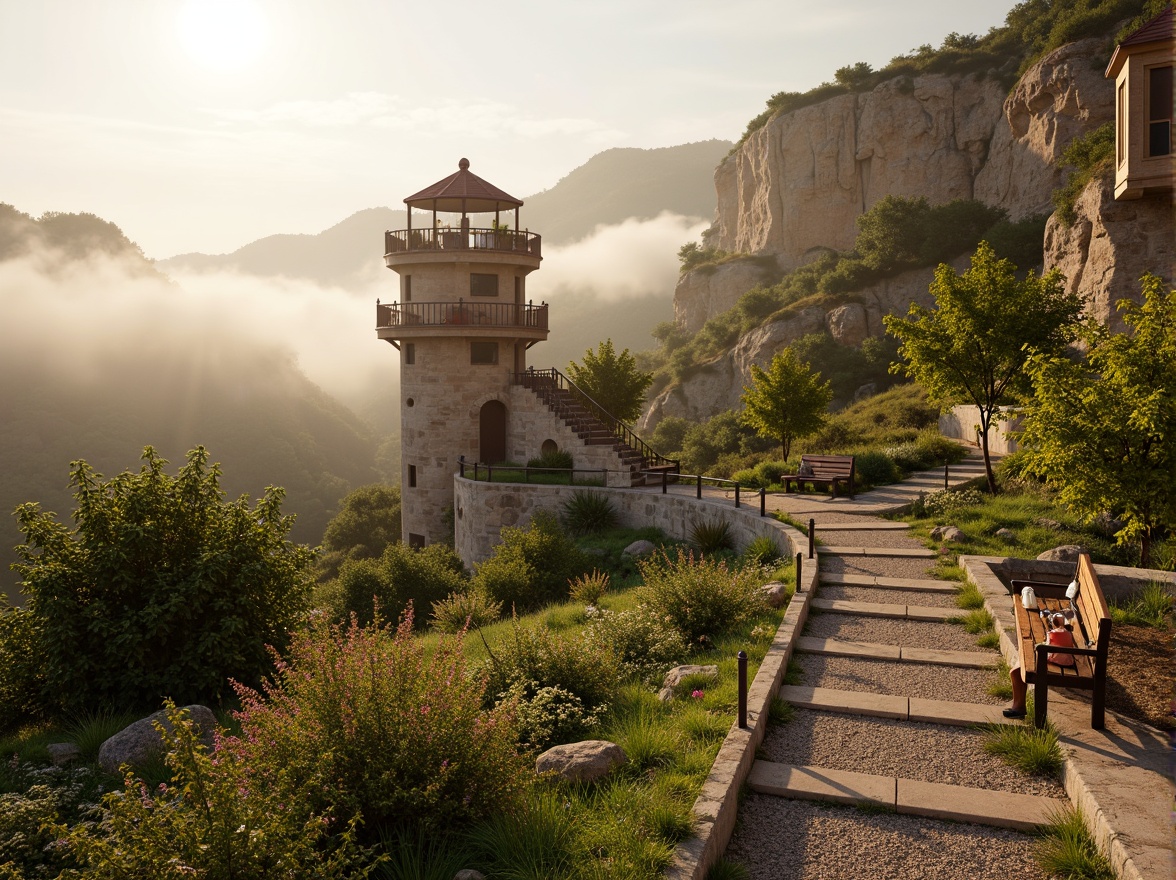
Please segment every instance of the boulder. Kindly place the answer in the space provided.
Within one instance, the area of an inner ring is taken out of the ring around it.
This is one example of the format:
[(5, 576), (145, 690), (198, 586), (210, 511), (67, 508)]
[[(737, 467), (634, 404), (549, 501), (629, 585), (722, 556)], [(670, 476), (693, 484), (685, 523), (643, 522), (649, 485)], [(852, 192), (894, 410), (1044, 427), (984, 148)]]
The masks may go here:
[(861, 343), (870, 335), (868, 322), (865, 308), (859, 303), (850, 303), (836, 307), (826, 314), (826, 324), (832, 338), (840, 345), (851, 347), (860, 347)]
[(81, 757), (81, 750), (75, 743), (53, 743), (46, 746), (51, 761), (54, 766), (62, 766), (77, 760)]
[(1124, 523), (1106, 511), (1097, 514), (1091, 522), (1091, 526), (1101, 534), (1108, 537), (1112, 536), (1124, 527)]
[(768, 604), (773, 608), (779, 609), (787, 603), (788, 599), (788, 591), (786, 586), (779, 582), (771, 582), (761, 587), (760, 590)]
[(688, 677), (697, 676), (714, 680), (718, 678), (718, 665), (682, 665), (672, 668), (666, 673), (661, 690), (657, 696), (665, 703), (673, 698), (675, 689)]
[(1089, 551), (1080, 545), (1062, 545), (1045, 551), (1040, 554), (1035, 558), (1039, 561), (1076, 563), (1080, 553)]
[(1064, 525), (1057, 521), (1049, 518), (1041, 517), (1034, 519), (1034, 523), (1040, 527), (1055, 531), (1060, 531), (1064, 529)]
[(1016, 534), (1007, 528), (1000, 528), (994, 533), (997, 538), (1008, 544), (1016, 544), (1018, 541)]
[(627, 546), (623, 551), (623, 555), (627, 555), (636, 558), (642, 558), (656, 552), (658, 547), (648, 540), (638, 540)]
[(626, 763), (628, 759), (621, 747), (615, 743), (599, 740), (593, 740), (556, 746), (540, 754), (536, 760), (536, 772), (540, 774), (556, 774), (565, 780), (575, 782), (592, 782), (607, 776), (613, 769)]
[[(105, 741), (99, 749), (99, 766), (108, 773), (117, 773), (123, 764), (140, 767), (145, 763), (164, 754), (164, 745), (159, 733), (153, 726), (158, 721), (170, 730), (166, 710), (161, 710), (135, 722)], [(210, 750), (213, 746), (217, 725), (216, 718), (211, 709), (200, 705), (190, 705), (183, 707), (198, 727), (200, 741)]]
[(964, 540), (964, 534), (959, 528), (951, 525), (946, 525), (942, 526), (938, 526), (932, 530), (930, 536), (932, 540), (939, 541), (946, 543), (957, 543)]

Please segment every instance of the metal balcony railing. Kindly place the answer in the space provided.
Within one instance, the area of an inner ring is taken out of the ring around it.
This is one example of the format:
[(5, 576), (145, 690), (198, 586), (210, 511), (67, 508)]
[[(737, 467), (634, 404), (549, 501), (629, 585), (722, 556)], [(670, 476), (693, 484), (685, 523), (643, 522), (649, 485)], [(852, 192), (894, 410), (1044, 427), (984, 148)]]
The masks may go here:
[(490, 251), (524, 253), (541, 258), (541, 236), (537, 233), (489, 228), (472, 228), (465, 232), (460, 230), (424, 228), (420, 229), (389, 230), (385, 232), (385, 256), (403, 253), (423, 251), (483, 250)]
[(377, 300), (377, 329), (420, 326), (463, 325), (490, 327), (517, 328), (544, 331), (548, 331), (548, 305), (544, 303), (537, 305), (531, 304), (470, 302), (463, 299), (456, 302), (422, 302), (382, 304)]

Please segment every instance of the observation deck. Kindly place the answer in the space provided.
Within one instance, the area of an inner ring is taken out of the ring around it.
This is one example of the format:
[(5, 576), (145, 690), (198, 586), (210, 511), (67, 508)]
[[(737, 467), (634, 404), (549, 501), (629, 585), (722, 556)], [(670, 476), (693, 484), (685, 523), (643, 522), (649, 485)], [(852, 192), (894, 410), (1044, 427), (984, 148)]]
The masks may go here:
[(510, 335), (515, 338), (536, 341), (547, 340), (549, 307), (546, 303), (538, 304), (494, 303), (472, 302), (460, 299), (456, 301), (381, 304), (377, 299), (377, 334), (379, 339), (392, 340), (434, 336), (501, 337), (504, 331), (512, 331)]

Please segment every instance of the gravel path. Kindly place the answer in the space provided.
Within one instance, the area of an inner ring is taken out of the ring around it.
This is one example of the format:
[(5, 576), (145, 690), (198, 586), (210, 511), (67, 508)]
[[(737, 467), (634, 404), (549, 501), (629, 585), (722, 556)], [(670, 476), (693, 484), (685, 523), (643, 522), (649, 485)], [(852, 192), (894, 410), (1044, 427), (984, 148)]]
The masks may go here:
[(820, 571), (825, 573), (852, 574), (865, 574), (895, 577), (930, 579), (934, 578), (932, 571), (935, 560), (922, 558), (895, 558), (852, 556), (826, 556), (820, 557)]
[[(875, 603), (957, 608), (955, 594), (940, 593), (924, 591), (888, 589), (848, 585), (823, 585), (819, 586), (817, 594), (821, 599), (853, 601)], [(967, 613), (961, 610), (961, 614)]]
[[(979, 651), (976, 642), (977, 636), (966, 633), (962, 627), (956, 624), (895, 619), (853, 617), (847, 614), (810, 612), (804, 635), (819, 638), (957, 651)], [(818, 596), (825, 595), (818, 589)]]
[(1023, 775), (984, 751), (985, 733), (974, 729), (801, 709), (796, 709), (792, 723), (771, 726), (761, 749), (767, 759), (781, 763), (818, 766), (827, 768), (940, 783), (1061, 798), (1066, 792), (1058, 780)]
[(744, 865), (754, 880), (1011, 880), (1047, 880), (1032, 860), (1033, 838), (1012, 830), (939, 821), (915, 816), (869, 812), (855, 808), (800, 801), (750, 793), (740, 809), (740, 821), (727, 851), (727, 857)]
[(1007, 700), (990, 696), (986, 691), (998, 674), (995, 670), (973, 669), (806, 654), (795, 654), (793, 662), (803, 671), (799, 685), (901, 696), (916, 696), (928, 699), (1000, 705), (1006, 704)]
[[(757, 880), (875, 880), (879, 878), (951, 880), (1045, 880), (1033, 861), (1034, 838), (1016, 831), (749, 793), (740, 806), (738, 826), (725, 854)], [(1065, 798), (1059, 781), (1024, 776), (983, 751), (984, 734), (973, 729), (799, 709), (789, 724), (770, 726), (760, 755), (767, 760), (1026, 794)], [(793, 661), (801, 669), (800, 685), (993, 705), (1004, 702), (987, 694), (995, 671), (798, 654)], [(973, 636), (956, 624), (860, 617), (845, 614), (810, 612), (804, 636), (958, 651), (980, 651)], [(922, 542), (899, 530), (837, 530), (829, 522), (871, 522), (871, 517), (835, 512), (817, 514), (817, 537), (829, 546), (919, 548)], [(934, 559), (824, 555), (819, 568), (822, 574), (865, 574), (888, 577), (933, 578)], [(955, 595), (820, 584), (814, 594), (823, 599), (946, 607), (955, 607)]]

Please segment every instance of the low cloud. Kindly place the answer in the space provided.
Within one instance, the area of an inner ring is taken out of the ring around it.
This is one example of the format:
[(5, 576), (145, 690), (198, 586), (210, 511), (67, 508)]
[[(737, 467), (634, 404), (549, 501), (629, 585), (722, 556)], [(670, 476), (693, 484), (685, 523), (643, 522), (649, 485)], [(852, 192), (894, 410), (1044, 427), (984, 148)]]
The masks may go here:
[(709, 223), (699, 218), (664, 212), (655, 218), (644, 220), (632, 218), (617, 225), (598, 226), (593, 234), (575, 243), (556, 247), (545, 247), (542, 268), (528, 280), (528, 293), (531, 298), (553, 300), (569, 295), (596, 297), (607, 302), (615, 302), (634, 297), (672, 295), (679, 276), (678, 250), (688, 241), (697, 240)]

